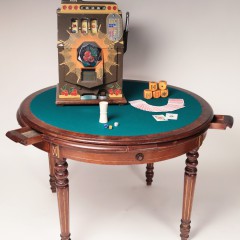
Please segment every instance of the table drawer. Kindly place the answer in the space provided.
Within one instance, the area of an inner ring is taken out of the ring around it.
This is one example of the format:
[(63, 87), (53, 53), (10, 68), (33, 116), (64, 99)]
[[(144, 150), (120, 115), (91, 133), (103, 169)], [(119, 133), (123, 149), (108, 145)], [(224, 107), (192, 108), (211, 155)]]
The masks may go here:
[(42, 142), (42, 134), (28, 127), (24, 127), (22, 128), (10, 131), (6, 133), (6, 136), (15, 142), (20, 143), (25, 146), (34, 144)]

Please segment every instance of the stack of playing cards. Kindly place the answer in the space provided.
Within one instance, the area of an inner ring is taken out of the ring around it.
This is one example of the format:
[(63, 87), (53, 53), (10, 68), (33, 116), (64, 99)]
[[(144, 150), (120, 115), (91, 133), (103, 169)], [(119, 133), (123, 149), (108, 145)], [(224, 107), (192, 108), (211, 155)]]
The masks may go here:
[(142, 100), (139, 100), (129, 101), (130, 105), (136, 108), (144, 111), (153, 112), (169, 112), (177, 110), (185, 107), (184, 104), (184, 100), (182, 99), (169, 99), (167, 105), (161, 106), (154, 106), (149, 104)]

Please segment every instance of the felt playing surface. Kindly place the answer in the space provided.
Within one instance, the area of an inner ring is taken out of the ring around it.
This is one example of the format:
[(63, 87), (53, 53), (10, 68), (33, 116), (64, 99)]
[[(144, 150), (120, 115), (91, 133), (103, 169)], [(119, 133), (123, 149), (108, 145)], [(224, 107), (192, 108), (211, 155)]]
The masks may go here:
[[(169, 98), (176, 98), (184, 99), (185, 105), (186, 107), (173, 112), (178, 114), (178, 120), (174, 121), (171, 120), (162, 122), (158, 122), (151, 116), (157, 113), (148, 112), (137, 109), (128, 104), (124, 105), (109, 105), (108, 114), (109, 124), (114, 125), (114, 122), (119, 122), (119, 126), (115, 127), (111, 130), (104, 128), (104, 124), (99, 124), (99, 105), (59, 106), (55, 104), (56, 96), (56, 87), (37, 95), (30, 104), (30, 110), (34, 116), (45, 123), (56, 127), (62, 129), (75, 132), (94, 135), (109, 136), (137, 136), (153, 134), (164, 133), (184, 127), (192, 123), (199, 118), (202, 112), (202, 108), (199, 102), (192, 96), (182, 91), (178, 90), (173, 87), (169, 87)], [(143, 98), (143, 90), (148, 88), (148, 83), (144, 82), (125, 80), (123, 84), (123, 92), (128, 101), (142, 99), (152, 105), (161, 106), (167, 104), (168, 98), (163, 98), (147, 100)]]

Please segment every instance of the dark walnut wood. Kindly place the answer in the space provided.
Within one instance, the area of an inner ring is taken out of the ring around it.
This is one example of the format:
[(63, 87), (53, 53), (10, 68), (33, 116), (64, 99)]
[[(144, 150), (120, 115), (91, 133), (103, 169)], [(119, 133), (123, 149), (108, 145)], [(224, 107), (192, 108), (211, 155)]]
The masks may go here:
[(153, 163), (147, 164), (146, 170), (147, 168), (146, 175), (146, 181), (148, 186), (152, 185), (154, 174), (154, 164)]
[(54, 169), (55, 175), (55, 185), (57, 189), (58, 202), (59, 208), (59, 213), (61, 232), (61, 240), (70, 240), (70, 236), (69, 215), (69, 186), (68, 173), (68, 169), (67, 171), (68, 165), (66, 159), (61, 157), (60, 150), (59, 146), (52, 144), (51, 147), (51, 155), (55, 160), (55, 165)]
[(42, 134), (39, 133), (33, 130), (29, 127), (24, 127), (22, 128), (10, 131), (9, 130), (6, 134), (6, 136), (15, 142), (20, 143), (26, 146), (29, 145), (35, 144), (41, 142), (42, 142)]
[(227, 127), (232, 128), (233, 124), (234, 121), (232, 116), (224, 115), (214, 115), (214, 116), (209, 128), (212, 129), (216, 129), (225, 130)]
[(204, 100), (195, 94), (183, 89), (179, 89), (196, 98), (201, 105), (202, 109), (202, 113), (198, 119), (192, 123), (182, 128), (169, 132), (150, 135), (131, 137), (115, 137), (84, 134), (64, 130), (45, 123), (36, 117), (31, 113), (30, 106), (31, 101), (39, 94), (50, 88), (46, 88), (35, 93), (26, 98), (22, 103), (17, 114), (18, 123), (24, 128), (8, 132), (7, 135), (12, 140), (26, 145), (31, 144), (40, 149), (49, 153), (50, 181), (51, 188), (53, 192), (57, 191), (62, 240), (70, 240), (69, 221), (69, 198), (68, 167), (66, 159), (70, 159), (83, 162), (100, 164), (117, 165), (147, 164), (146, 179), (148, 185), (152, 184), (154, 172), (153, 163), (173, 158), (187, 153), (187, 166), (185, 170), (183, 210), (181, 229), (181, 236), (182, 240), (188, 239), (190, 228), (190, 220), (197, 169), (196, 170), (198, 154), (196, 150), (191, 149), (199, 149), (205, 138), (209, 128), (220, 129), (233, 126), (233, 119), (229, 116), (222, 116), (218, 115), (214, 116), (211, 106)]
[(186, 168), (185, 167), (184, 186), (183, 203), (182, 218), (180, 228), (181, 233), (180, 235), (182, 240), (186, 240), (189, 238), (191, 218), (192, 205), (193, 201), (195, 185), (196, 182), (197, 170), (198, 161), (197, 160), (199, 156), (198, 152), (198, 149), (195, 149), (187, 153)]
[(49, 177), (50, 177), (49, 181), (51, 190), (54, 194), (56, 191), (56, 183), (55, 183), (56, 181), (54, 168), (55, 166), (55, 159), (51, 153), (47, 154), (49, 155), (49, 168), (50, 172)]

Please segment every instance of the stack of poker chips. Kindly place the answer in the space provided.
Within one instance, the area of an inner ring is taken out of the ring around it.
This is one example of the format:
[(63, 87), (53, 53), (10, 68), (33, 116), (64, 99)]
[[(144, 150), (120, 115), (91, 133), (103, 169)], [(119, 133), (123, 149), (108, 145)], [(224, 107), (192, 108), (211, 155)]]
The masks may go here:
[(149, 82), (149, 89), (145, 89), (144, 92), (144, 98), (147, 99), (158, 98), (162, 97), (164, 98), (168, 97), (169, 93), (167, 86), (167, 82), (162, 80), (157, 83), (158, 82)]

